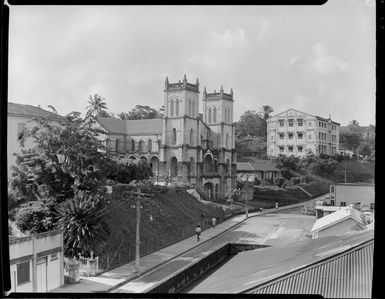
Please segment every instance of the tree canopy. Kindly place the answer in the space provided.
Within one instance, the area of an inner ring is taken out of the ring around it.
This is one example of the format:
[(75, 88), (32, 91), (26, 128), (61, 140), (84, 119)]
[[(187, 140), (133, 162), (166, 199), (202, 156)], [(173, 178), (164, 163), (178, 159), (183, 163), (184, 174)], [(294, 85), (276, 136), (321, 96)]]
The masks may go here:
[(82, 221), (81, 219), (95, 219), (109, 205), (106, 196), (106, 186), (115, 183), (129, 183), (134, 180), (142, 180), (147, 178), (152, 174), (148, 162), (140, 160), (136, 162), (118, 163), (107, 151), (102, 141), (98, 139), (99, 131), (86, 124), (78, 112), (72, 112), (60, 123), (55, 123), (51, 118), (41, 118), (35, 119), (36, 125), (29, 129), (25, 129), (20, 140), (22, 145), (28, 137), (34, 140), (34, 146), (30, 151), (23, 150), (21, 154), (17, 154), (16, 166), (12, 166), (11, 186), (18, 196), (36, 204), (31, 206), (28, 202), (19, 211), (15, 218), (17, 226), (24, 232), (40, 233), (53, 228), (60, 228), (65, 229), (66, 254), (73, 255), (79, 253), (83, 255), (88, 255), (90, 251), (99, 252), (93, 239), (103, 239), (103, 233), (108, 233), (108, 228), (104, 226), (102, 218), (97, 221)]
[(123, 112), (117, 115), (120, 119), (125, 120), (129, 120), (148, 119), (152, 119), (161, 118), (163, 114), (162, 113), (162, 107), (159, 111), (149, 106), (141, 105), (136, 105), (132, 110), (127, 113)]
[(90, 117), (90, 116), (95, 118), (97, 116), (102, 116), (101, 114), (105, 115), (105, 114), (107, 110), (107, 105), (104, 98), (96, 94), (93, 96), (89, 96), (88, 104), (90, 105), (87, 107), (86, 117)]

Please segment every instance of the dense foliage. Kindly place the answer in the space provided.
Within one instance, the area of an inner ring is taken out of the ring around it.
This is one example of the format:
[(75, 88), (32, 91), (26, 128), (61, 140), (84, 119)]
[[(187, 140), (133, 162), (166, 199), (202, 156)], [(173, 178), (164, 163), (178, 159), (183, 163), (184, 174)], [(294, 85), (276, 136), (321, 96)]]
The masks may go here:
[[(119, 163), (110, 156), (99, 136), (100, 132), (92, 128), (93, 117), (88, 117), (86, 123), (81, 119), (78, 112), (68, 114), (60, 123), (47, 118), (35, 119), (36, 124), (33, 128), (24, 130), (20, 140), (22, 145), (28, 139), (34, 140), (34, 148), (17, 155), (16, 166), (13, 167), (10, 182), (13, 194), (13, 209), (10, 214), (14, 216), (16, 224), (21, 231), (29, 233), (40, 233), (55, 228), (64, 229), (66, 254), (72, 256), (76, 254), (89, 255), (91, 250), (96, 253), (101, 250), (97, 246), (108, 232), (108, 228), (99, 216), (109, 203), (105, 199), (106, 188), (104, 186), (116, 183), (129, 183), (134, 180), (141, 180), (147, 178), (151, 175), (151, 170), (146, 161)], [(21, 206), (17, 203), (29, 201)]]

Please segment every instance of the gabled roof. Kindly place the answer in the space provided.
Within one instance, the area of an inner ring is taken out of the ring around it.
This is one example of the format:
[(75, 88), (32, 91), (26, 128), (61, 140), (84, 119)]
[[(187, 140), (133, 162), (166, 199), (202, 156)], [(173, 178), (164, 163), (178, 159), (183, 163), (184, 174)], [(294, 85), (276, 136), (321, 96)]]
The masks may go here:
[(256, 159), (252, 157), (245, 157), (241, 159), (244, 161), (241, 161), (237, 162), (237, 171), (279, 171), (281, 170), (277, 168), (274, 163), (269, 160), (257, 159)]
[(143, 120), (128, 120), (126, 121), (127, 129), (127, 134), (130, 135), (158, 135), (162, 134), (163, 126), (163, 120), (161, 119), (145, 119)]
[(132, 120), (122, 120), (113, 118), (109, 118), (97, 117), (97, 121), (110, 133), (130, 135), (158, 135), (162, 134), (162, 127), (163, 129), (162, 119), (154, 119)]
[(272, 117), (268, 117), (270, 118), (278, 116), (281, 114), (282, 114), (290, 110), (293, 110), (299, 112), (303, 114), (309, 115), (314, 117), (316, 116), (309, 113), (306, 113), (302, 111), (296, 110), (298, 109), (290, 108), (288, 109), (287, 109), (281, 112), (271, 116)]
[(254, 171), (254, 169), (249, 162), (237, 162), (236, 167), (237, 171), (250, 171), (250, 172)]
[(326, 228), (334, 225), (349, 218), (354, 220), (363, 227), (366, 225), (365, 216), (365, 215), (352, 207), (346, 207), (346, 208), (338, 210), (339, 211), (334, 212), (316, 220), (311, 231), (312, 232), (322, 230)]
[(97, 117), (97, 122), (98, 122), (110, 133), (126, 134), (126, 122), (127, 121), (123, 120), (112, 118)]
[(59, 115), (43, 109), (39, 107), (31, 106), (33, 105), (20, 104), (9, 102), (8, 103), (8, 114), (20, 116), (35, 117), (50, 117), (55, 119), (62, 120), (65, 118)]

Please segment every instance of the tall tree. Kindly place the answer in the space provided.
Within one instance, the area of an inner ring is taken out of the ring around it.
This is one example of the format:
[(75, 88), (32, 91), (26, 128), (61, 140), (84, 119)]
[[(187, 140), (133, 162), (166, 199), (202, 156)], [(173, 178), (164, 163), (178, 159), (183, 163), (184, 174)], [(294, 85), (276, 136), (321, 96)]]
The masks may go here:
[(106, 112), (107, 108), (107, 103), (106, 105), (105, 99), (100, 96), (96, 94), (93, 96), (89, 96), (88, 104), (90, 105), (87, 107), (86, 117), (90, 117), (90, 116), (94, 118), (98, 116), (102, 111)]
[(260, 112), (262, 115), (262, 117), (266, 122), (267, 120), (270, 116), (271, 113), (274, 112), (273, 108), (271, 106), (267, 105), (264, 105), (260, 107)]
[(127, 120), (149, 119), (152, 119), (161, 118), (163, 114), (162, 111), (162, 107), (159, 111), (149, 106), (143, 105), (136, 105), (132, 110), (127, 113), (123, 112), (117, 115), (120, 119)]
[(264, 129), (265, 123), (262, 117), (254, 110), (248, 110), (241, 116), (236, 128), (237, 132), (237, 135), (240, 137), (248, 136), (249, 135), (253, 137), (263, 137), (264, 135)]

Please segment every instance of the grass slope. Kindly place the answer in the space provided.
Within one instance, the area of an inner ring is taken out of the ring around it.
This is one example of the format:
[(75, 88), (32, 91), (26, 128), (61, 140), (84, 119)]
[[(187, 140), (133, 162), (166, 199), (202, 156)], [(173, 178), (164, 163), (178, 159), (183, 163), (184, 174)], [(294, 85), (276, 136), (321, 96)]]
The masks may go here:
[[(149, 253), (193, 235), (197, 224), (201, 225), (203, 229), (210, 227), (210, 220), (214, 215), (221, 223), (227, 216), (223, 209), (204, 204), (185, 192), (168, 192), (156, 195), (148, 199), (141, 200), (141, 225), (140, 229), (141, 243), (141, 255)], [(99, 254), (101, 256), (101, 264), (104, 269), (115, 267), (133, 260), (135, 256), (136, 213), (135, 199), (128, 199), (117, 198), (112, 199), (107, 210), (109, 212), (104, 216), (111, 229), (110, 235), (106, 237), (105, 248)]]

